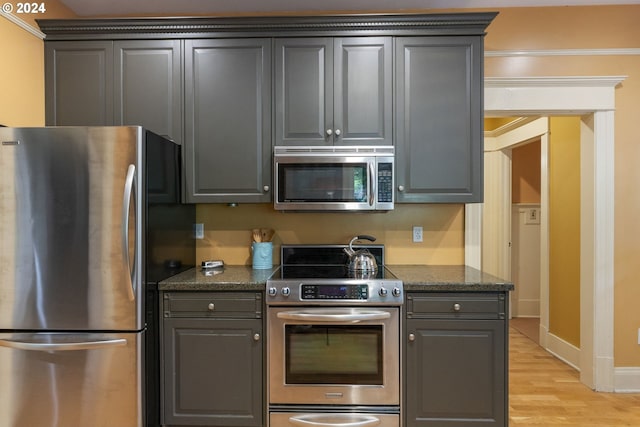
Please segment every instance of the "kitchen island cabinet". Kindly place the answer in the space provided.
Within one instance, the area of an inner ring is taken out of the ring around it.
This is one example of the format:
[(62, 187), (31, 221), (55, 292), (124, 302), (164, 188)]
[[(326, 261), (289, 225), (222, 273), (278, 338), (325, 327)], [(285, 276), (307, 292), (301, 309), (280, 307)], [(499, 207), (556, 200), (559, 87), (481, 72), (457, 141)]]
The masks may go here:
[(202, 425), (228, 427), (258, 427), (264, 424), (263, 349), (263, 326), (262, 322), (263, 300), (261, 292), (164, 292), (162, 296), (162, 344), (163, 348), (162, 369), (162, 424), (166, 426)]
[(275, 39), (275, 145), (392, 145), (392, 37), (368, 37), (328, 38), (299, 38)]
[(409, 292), (406, 296), (406, 339), (404, 343), (406, 359), (405, 368), (405, 426), (410, 427), (466, 427), (483, 426), (506, 427), (508, 418), (508, 375), (507, 322), (506, 318), (508, 295), (504, 292)]

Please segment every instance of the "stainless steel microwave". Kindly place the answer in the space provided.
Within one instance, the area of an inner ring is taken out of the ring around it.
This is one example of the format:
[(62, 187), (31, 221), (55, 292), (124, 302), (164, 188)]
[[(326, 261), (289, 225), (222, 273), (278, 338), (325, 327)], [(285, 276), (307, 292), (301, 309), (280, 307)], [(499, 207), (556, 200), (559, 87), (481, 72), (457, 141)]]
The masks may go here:
[(308, 211), (385, 211), (394, 209), (394, 146), (275, 146), (274, 151), (274, 209), (279, 210)]

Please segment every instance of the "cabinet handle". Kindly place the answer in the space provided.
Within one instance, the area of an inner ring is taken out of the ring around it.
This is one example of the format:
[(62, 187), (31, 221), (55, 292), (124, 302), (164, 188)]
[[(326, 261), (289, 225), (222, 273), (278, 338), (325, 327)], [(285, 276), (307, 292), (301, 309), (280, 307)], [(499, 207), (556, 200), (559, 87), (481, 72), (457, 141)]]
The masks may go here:
[(341, 134), (341, 130), (340, 129), (336, 129), (335, 131), (335, 135), (338, 136), (342, 135)]
[(208, 309), (209, 311), (213, 311), (215, 308), (215, 304), (213, 303), (209, 303), (208, 305)]
[(398, 191), (403, 192), (405, 191), (405, 187), (403, 185), (399, 185), (401, 186), (398, 186)]
[(455, 303), (453, 306), (453, 310), (457, 312), (459, 312), (461, 309), (462, 308), (460, 304), (459, 303)]
[(260, 339), (260, 335), (259, 333), (255, 333), (253, 337), (254, 341), (259, 341)]
[(327, 136), (331, 136), (333, 133), (332, 129), (327, 129), (326, 132)]
[(270, 187), (267, 185), (266, 184), (263, 188), (264, 192), (268, 192), (270, 191)]
[(414, 342), (416, 338), (415, 335), (416, 334), (410, 333), (408, 338), (410, 342)]

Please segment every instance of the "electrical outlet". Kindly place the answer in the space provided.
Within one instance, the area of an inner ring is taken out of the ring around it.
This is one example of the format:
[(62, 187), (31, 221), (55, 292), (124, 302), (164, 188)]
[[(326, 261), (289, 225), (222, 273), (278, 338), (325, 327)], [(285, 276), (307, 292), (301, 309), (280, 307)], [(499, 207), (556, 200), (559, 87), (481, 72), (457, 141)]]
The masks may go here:
[(204, 239), (204, 224), (202, 223), (196, 223), (193, 228), (193, 232), (195, 240), (196, 239)]
[(414, 226), (412, 231), (413, 237), (413, 241), (414, 243), (423, 242), (423, 227), (419, 226)]
[(525, 213), (526, 215), (525, 220), (525, 224), (530, 225), (536, 224), (540, 224), (539, 209), (535, 208), (528, 208), (530, 209), (526, 209)]

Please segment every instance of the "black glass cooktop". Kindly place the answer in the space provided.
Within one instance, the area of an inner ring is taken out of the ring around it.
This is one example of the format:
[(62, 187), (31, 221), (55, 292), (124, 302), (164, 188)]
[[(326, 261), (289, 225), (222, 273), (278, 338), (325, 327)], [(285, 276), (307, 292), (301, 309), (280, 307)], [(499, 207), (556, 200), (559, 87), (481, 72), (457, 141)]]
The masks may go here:
[(349, 271), (347, 265), (285, 265), (280, 267), (280, 278), (285, 279), (346, 279), (355, 278), (359, 279), (363, 278), (372, 279), (395, 279), (396, 277), (384, 267), (379, 266), (375, 273), (362, 273)]
[(352, 272), (348, 270), (349, 255), (344, 251), (345, 245), (281, 245), (281, 258), (280, 279), (347, 279), (351, 278), (384, 279), (396, 279), (396, 277), (384, 267), (384, 245), (353, 245), (354, 250), (368, 249), (376, 259), (378, 270), (374, 273), (366, 273)]

